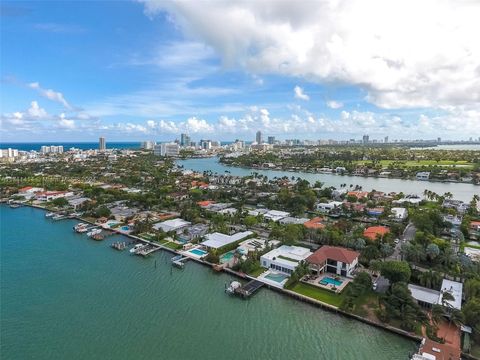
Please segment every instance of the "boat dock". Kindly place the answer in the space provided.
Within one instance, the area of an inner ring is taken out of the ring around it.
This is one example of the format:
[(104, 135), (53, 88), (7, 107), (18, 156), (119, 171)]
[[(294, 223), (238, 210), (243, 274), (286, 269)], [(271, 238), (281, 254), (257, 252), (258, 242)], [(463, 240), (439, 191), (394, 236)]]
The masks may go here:
[(181, 255), (177, 255), (177, 256), (171, 258), (172, 264), (174, 266), (181, 268), (183, 268), (185, 264), (185, 262), (189, 260), (190, 258), (186, 256)]
[(160, 246), (150, 245), (145, 245), (145, 246), (135, 252), (136, 255), (140, 255), (145, 257), (151, 254), (156, 251), (160, 250), (161, 248)]
[(251, 280), (251, 281), (241, 287), (235, 288), (234, 292), (244, 298), (247, 298), (251, 296), (259, 290), (264, 284), (263, 282), (256, 280)]

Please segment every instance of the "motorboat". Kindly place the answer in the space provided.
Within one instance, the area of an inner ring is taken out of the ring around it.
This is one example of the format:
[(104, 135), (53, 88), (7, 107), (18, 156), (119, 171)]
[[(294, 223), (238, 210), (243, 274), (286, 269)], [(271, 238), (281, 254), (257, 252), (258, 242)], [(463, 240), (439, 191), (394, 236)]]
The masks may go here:
[(137, 244), (133, 246), (129, 251), (131, 253), (135, 253), (145, 247), (147, 245), (141, 244)]
[(243, 285), (240, 282), (236, 281), (231, 281), (228, 287), (225, 288), (225, 292), (229, 294), (234, 294), (236, 290), (237, 289), (241, 287)]

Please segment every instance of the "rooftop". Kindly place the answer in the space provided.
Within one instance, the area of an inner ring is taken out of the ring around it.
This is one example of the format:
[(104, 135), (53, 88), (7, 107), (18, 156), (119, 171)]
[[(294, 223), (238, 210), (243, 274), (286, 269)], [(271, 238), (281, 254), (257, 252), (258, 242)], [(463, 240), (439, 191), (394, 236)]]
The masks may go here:
[(373, 226), (366, 229), (365, 228), (363, 235), (368, 238), (372, 240), (376, 240), (377, 236), (382, 236), (390, 232), (389, 228), (384, 226)]
[(217, 232), (209, 234), (205, 236), (207, 240), (201, 243), (203, 245), (207, 247), (216, 249), (241, 240), (253, 234), (251, 231), (246, 231), (244, 232), (240, 232), (232, 235), (228, 235)]
[(316, 251), (306, 259), (308, 263), (319, 264), (323, 264), (328, 259), (350, 264), (356, 260), (359, 257), (360, 253), (346, 248), (340, 247), (329, 246), (325, 245)]

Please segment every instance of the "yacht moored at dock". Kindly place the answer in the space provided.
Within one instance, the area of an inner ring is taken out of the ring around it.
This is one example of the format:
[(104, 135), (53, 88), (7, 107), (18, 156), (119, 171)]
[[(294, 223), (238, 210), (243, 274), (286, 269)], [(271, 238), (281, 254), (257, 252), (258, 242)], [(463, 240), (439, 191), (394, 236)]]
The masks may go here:
[(130, 253), (134, 254), (143, 249), (146, 245), (144, 244), (137, 244), (133, 246), (129, 251)]

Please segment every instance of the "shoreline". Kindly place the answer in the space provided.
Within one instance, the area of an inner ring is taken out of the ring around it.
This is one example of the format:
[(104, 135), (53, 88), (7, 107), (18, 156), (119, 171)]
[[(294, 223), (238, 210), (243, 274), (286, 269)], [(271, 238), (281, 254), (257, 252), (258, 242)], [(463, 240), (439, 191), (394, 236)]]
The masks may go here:
[(459, 180), (438, 180), (434, 179), (424, 180), (418, 180), (414, 178), (393, 177), (387, 176), (374, 176), (366, 175), (344, 174), (338, 174), (334, 172), (328, 172), (308, 171), (304, 169), (286, 169), (275, 167), (276, 168), (263, 167), (241, 166), (222, 162), (218, 159), (219, 164), (228, 167), (251, 170), (272, 171), (293, 172), (316, 175), (330, 175), (342, 177), (353, 178), (363, 178), (384, 179), (401, 180), (424, 183), (443, 183), (464, 184), (480, 186), (480, 183), (457, 181)]
[[(323, 309), (361, 322), (384, 330), (409, 339), (418, 343), (422, 342), (423, 337), (413, 334), (401, 329), (385, 324), (374, 321), (342, 310), (337, 307), (286, 289), (274, 287), (266, 283), (263, 283), (267, 288), (283, 295)], [(134, 235), (126, 234), (117, 230), (108, 229), (118, 235), (122, 235), (135, 240), (158, 247), (173, 254), (179, 255), (182, 254), (178, 251), (157, 243), (143, 239)], [(256, 278), (244, 273), (237, 272), (231, 269), (223, 268), (222, 271), (228, 274), (244, 280), (256, 280), (261, 281)], [(214, 264), (208, 262), (203, 260), (191, 257), (189, 259), (208, 267), (212, 268)], [(26, 206), (45, 211), (50, 211), (47, 209), (39, 205), (27, 204), (23, 204)], [(70, 220), (76, 220), (88, 223), (92, 225), (99, 225), (95, 223), (80, 217), (75, 217)]]

